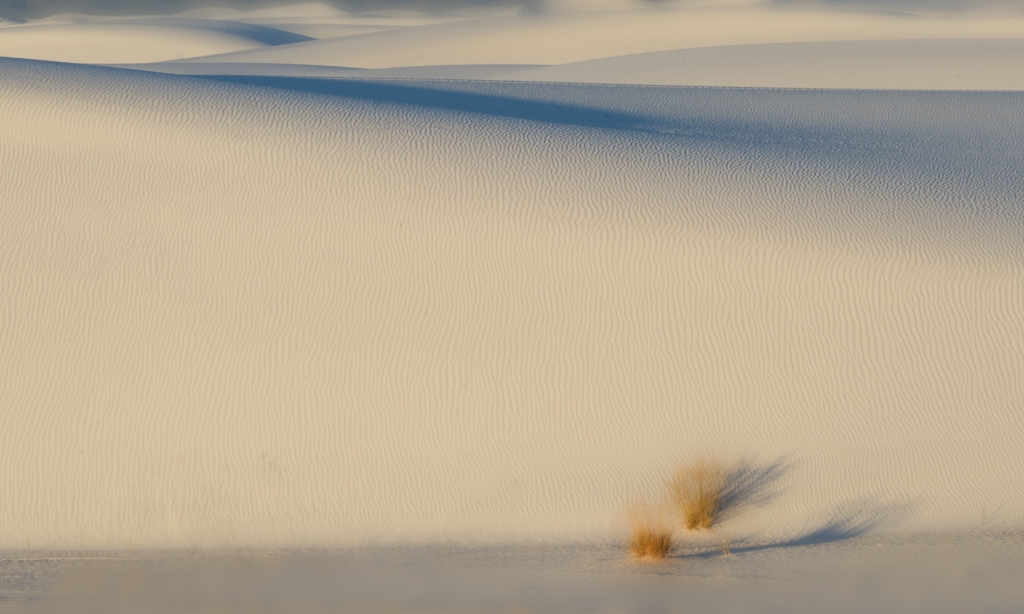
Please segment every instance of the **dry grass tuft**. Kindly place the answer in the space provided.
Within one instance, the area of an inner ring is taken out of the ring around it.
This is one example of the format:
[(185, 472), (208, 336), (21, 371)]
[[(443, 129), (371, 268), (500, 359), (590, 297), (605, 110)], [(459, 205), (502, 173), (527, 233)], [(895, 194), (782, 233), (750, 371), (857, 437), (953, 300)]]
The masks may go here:
[(722, 503), (725, 489), (726, 473), (718, 463), (704, 459), (679, 468), (669, 485), (671, 500), (681, 518), (686, 530), (709, 530), (717, 519)]
[(661, 520), (661, 515), (652, 513), (649, 508), (637, 508), (631, 511), (631, 526), (629, 542), (629, 550), (635, 558), (642, 560), (662, 560), (668, 557), (675, 544), (672, 530), (666, 523)]
[(637, 559), (659, 560), (667, 558), (674, 546), (674, 542), (671, 532), (663, 528), (647, 526), (634, 526), (632, 530), (629, 545), (630, 551)]

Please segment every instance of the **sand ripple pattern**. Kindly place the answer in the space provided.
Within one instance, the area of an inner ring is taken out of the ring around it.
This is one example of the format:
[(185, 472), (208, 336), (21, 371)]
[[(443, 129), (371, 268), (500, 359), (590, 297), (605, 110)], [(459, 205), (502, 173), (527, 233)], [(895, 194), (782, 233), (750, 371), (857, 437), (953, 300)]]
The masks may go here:
[(774, 91), (448, 83), (428, 105), (421, 85), (405, 83), (406, 90), (316, 89), (307, 84), (238, 83), (20, 60), (0, 62), (0, 548), (330, 545), (413, 538), (610, 538), (627, 500), (655, 492), (672, 463), (698, 453), (785, 463), (777, 497), (733, 520), (729, 531), (793, 536), (839, 520), (884, 520), (904, 529), (1024, 526), (1024, 208), (1024, 96), (1019, 94)]

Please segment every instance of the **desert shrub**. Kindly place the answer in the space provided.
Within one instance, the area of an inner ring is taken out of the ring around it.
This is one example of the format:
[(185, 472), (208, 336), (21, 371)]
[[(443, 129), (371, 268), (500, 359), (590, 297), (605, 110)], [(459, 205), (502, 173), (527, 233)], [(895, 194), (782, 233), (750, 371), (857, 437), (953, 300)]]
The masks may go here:
[(633, 556), (639, 559), (656, 560), (664, 559), (668, 557), (674, 545), (674, 541), (671, 531), (665, 528), (653, 526), (633, 526), (629, 543), (629, 549)]
[(678, 468), (669, 484), (670, 500), (687, 530), (706, 530), (711, 528), (717, 519), (722, 505), (726, 479), (726, 473), (718, 463), (705, 459)]
[(675, 544), (673, 532), (669, 524), (663, 520), (663, 515), (647, 506), (635, 506), (630, 512), (630, 533), (628, 545), (631, 553), (635, 558), (642, 560), (661, 560), (667, 558), (671, 552)]

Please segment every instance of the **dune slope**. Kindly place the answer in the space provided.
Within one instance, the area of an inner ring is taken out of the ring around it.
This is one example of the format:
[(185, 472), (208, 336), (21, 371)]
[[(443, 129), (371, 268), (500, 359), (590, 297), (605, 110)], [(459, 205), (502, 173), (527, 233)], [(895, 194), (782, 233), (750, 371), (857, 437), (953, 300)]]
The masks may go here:
[(391, 84), (294, 79), (226, 81), (2, 58), (0, 69), (0, 381), (0, 548), (324, 545), (413, 538), (606, 538), (614, 535), (629, 500), (656, 494), (673, 463), (703, 453), (763, 469), (749, 506), (722, 526), (733, 535), (850, 535), (869, 530), (1024, 525), (1019, 443), (1024, 437), (1024, 211), (1024, 96), (1014, 93), (845, 92), (530, 85), (501, 83)]

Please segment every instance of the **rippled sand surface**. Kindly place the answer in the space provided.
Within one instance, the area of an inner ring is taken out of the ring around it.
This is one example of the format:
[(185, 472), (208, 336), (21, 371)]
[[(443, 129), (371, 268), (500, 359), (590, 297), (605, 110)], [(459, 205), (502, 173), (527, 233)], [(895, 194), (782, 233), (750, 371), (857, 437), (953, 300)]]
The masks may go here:
[[(953, 92), (943, 70), (917, 75), (914, 88), (868, 89), (875, 74), (866, 69), (829, 89), (790, 89), (766, 81), (755, 87), (695, 87), (672, 63), (696, 56), (667, 33), (600, 44), (611, 14), (376, 17), (307, 12), (234, 15), (245, 28), (209, 25), (210, 16), (117, 23), (126, 28), (181, 28), (250, 46), (229, 57), (217, 45), (195, 47), (203, 61), (139, 65), (120, 43), (93, 64), (0, 57), (0, 547), (27, 551), (341, 547), (420, 540), (574, 540), (601, 544), (621, 534), (627, 504), (657, 497), (676, 462), (714, 456), (748, 477), (745, 506), (720, 527), (732, 539), (784, 544), (823, 532), (841, 536), (1024, 527), (1024, 377), (1024, 92), (1013, 91), (1016, 75), (996, 70)], [(784, 66), (825, 48), (846, 64), (877, 48), (862, 42), (870, 24), (890, 24), (890, 49), (909, 53), (903, 74), (931, 57), (891, 32), (976, 41), (929, 43), (941, 59), (963, 50), (1010, 65), (1021, 43), (1004, 40), (1016, 17), (924, 17), (901, 30), (896, 17), (861, 12), (849, 19), (779, 11), (778, 41), (746, 37)], [(99, 28), (98, 22), (58, 21), (0, 27), (0, 48), (26, 28)], [(387, 28), (310, 40), (316, 20), (333, 27)], [(804, 47), (808, 24), (831, 24), (830, 46)], [(638, 8), (621, 21), (630, 33), (662, 15)], [(533, 41), (538, 56), (493, 54), (503, 45)], [(658, 55), (637, 79), (628, 78), (640, 52)], [(725, 46), (742, 30), (710, 30), (706, 39)], [(565, 23), (562, 56), (547, 31)], [(357, 55), (379, 58), (361, 74)], [(732, 86), (763, 74), (738, 71)], [(735, 68), (719, 49), (706, 57)], [(693, 13), (713, 26), (720, 12)]]

